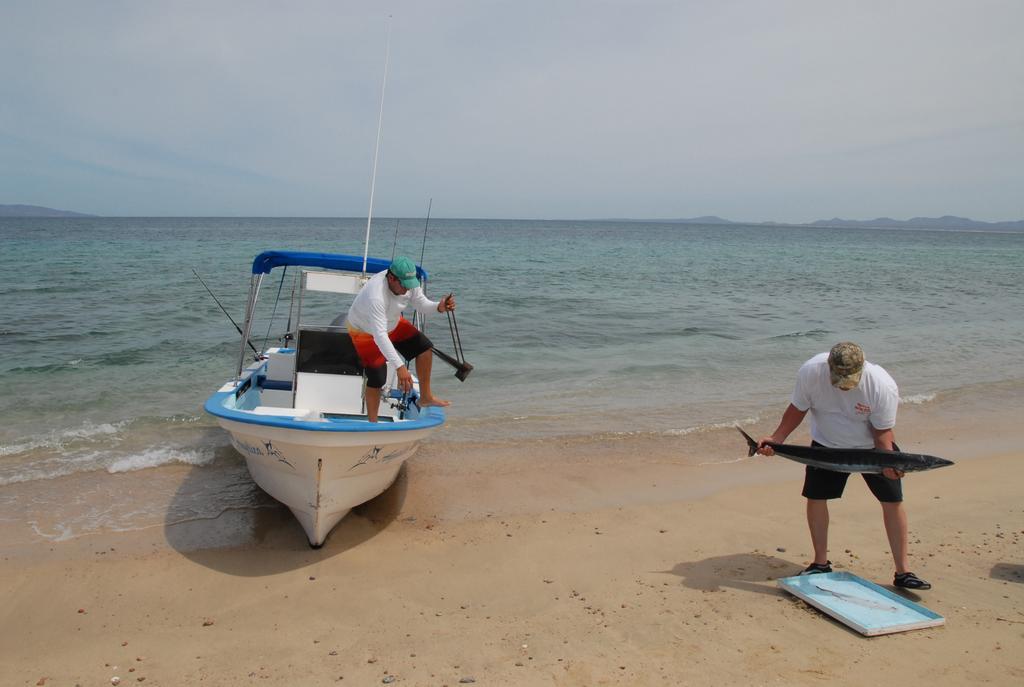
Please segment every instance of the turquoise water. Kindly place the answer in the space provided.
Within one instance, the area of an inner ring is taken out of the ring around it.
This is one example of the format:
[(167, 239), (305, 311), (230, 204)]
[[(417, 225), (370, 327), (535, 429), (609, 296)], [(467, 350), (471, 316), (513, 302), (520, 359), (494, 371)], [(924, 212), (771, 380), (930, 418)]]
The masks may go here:
[[(785, 405), (797, 365), (839, 340), (854, 340), (894, 375), (907, 402), (925, 402), (937, 393), (972, 385), (1024, 378), (1024, 234), (747, 226), (693, 226), (652, 223), (431, 220), (424, 259), (434, 297), (453, 290), (459, 300), (458, 325), (473, 375), (461, 385), (440, 362), (434, 372), (438, 394), (453, 401), (447, 426), (433, 441), (452, 446), (542, 438), (671, 434), (778, 412)], [(234, 372), (239, 336), (191, 272), (197, 270), (236, 319), (241, 321), (252, 256), (267, 249), (362, 253), (365, 219), (92, 218), (88, 219), (0, 219), (0, 373), (5, 381), (0, 403), (0, 486), (99, 472), (115, 476), (182, 462), (210, 470), (238, 465), (225, 436), (200, 409), (205, 398)], [(424, 220), (375, 220), (370, 255), (388, 257), (396, 249), (419, 260)], [(447, 322), (438, 316), (427, 329), (440, 348), (452, 350)], [(287, 309), (288, 282), (268, 345), (283, 331)], [(262, 298), (273, 300), (278, 287), (273, 274)]]

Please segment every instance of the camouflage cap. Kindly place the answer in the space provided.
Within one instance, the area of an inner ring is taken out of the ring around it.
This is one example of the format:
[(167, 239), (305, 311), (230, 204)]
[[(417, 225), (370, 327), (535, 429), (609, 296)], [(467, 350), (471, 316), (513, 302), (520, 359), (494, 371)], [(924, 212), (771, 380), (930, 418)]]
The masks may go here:
[(862, 374), (864, 362), (864, 353), (860, 346), (851, 342), (841, 342), (832, 347), (828, 357), (828, 362), (830, 370), (831, 384), (842, 390), (849, 390), (855, 388), (859, 383)]

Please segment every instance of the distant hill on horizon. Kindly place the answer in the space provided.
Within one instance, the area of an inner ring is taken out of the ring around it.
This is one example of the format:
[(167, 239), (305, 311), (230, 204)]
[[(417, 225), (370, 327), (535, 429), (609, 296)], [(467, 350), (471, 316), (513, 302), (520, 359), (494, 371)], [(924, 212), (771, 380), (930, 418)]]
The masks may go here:
[(40, 206), (17, 204), (0, 204), (0, 217), (95, 217), (97, 216), (69, 211), (59, 210)]
[(832, 228), (889, 228), (912, 229), (958, 229), (1024, 231), (1024, 220), (993, 222), (984, 222), (962, 217), (947, 215), (939, 218), (915, 217), (905, 221), (884, 217), (867, 220), (853, 220), (837, 218), (817, 220), (809, 223), (795, 223), (791, 224), (768, 221), (760, 222), (736, 222), (715, 216), (658, 220), (672, 223), (691, 224), (710, 224), (810, 226)]
[(837, 227), (904, 228), (943, 229), (976, 229), (1024, 231), (1024, 220), (997, 222), (987, 222), (972, 220), (968, 218), (947, 215), (938, 218), (916, 217), (906, 220), (898, 220), (886, 217), (882, 217), (870, 220), (848, 220), (837, 218), (826, 220), (817, 220), (808, 226)]
[[(737, 222), (713, 215), (698, 216), (700, 217), (657, 219), (616, 218), (591, 219), (595, 221), (657, 222), (681, 224), (771, 226), (806, 226), (828, 228), (877, 228), (1012, 231), (1024, 231), (1024, 219), (1011, 221), (987, 222), (949, 215), (934, 218), (926, 217), (916, 217), (906, 220), (899, 220), (887, 217), (864, 220), (856, 220), (837, 218), (816, 220), (808, 223), (790, 223), (770, 221), (752, 222)], [(0, 204), (0, 217), (22, 218), (99, 217), (95, 215), (24, 204)]]

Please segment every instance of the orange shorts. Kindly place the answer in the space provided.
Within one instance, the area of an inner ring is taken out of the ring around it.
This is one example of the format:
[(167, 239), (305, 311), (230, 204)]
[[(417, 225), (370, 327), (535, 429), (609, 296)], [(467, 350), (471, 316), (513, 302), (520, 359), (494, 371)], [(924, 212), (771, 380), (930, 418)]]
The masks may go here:
[[(388, 337), (400, 354), (407, 359), (412, 359), (431, 347), (431, 342), (414, 326), (402, 316), (395, 328), (389, 332)], [(349, 332), (361, 365), (365, 368), (370, 369), (386, 366), (386, 359), (379, 349), (371, 334), (350, 326)]]

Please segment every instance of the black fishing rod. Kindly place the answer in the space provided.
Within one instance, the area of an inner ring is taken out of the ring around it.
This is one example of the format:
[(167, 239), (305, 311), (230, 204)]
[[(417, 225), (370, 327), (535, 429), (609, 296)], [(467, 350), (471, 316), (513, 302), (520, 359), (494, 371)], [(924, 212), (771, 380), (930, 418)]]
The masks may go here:
[[(432, 350), (437, 354), (439, 358), (453, 367), (456, 371), (455, 377), (463, 382), (475, 368), (466, 361), (458, 329), (454, 311), (446, 310), (452, 340), (455, 353), (454, 357), (434, 347)], [(453, 296), (452, 292), (441, 302), (447, 302), (447, 300)]]
[(270, 333), (276, 316), (276, 311), (278, 307), (281, 293), (287, 272), (288, 266), (286, 265), (282, 271), (281, 278), (277, 295), (271, 315), (264, 341), (263, 348), (266, 349), (270, 337)]
[[(456, 319), (453, 311), (447, 311), (450, 332), (452, 335), (453, 344), (457, 359), (465, 361), (464, 354), (459, 333)], [(453, 293), (449, 293), (449, 298), (453, 297)]]
[[(200, 276), (194, 268), (193, 273), (214, 300), (224, 314), (234, 326), (240, 335), (243, 335), (242, 330), (224, 307), (216, 296)], [(253, 351), (256, 356), (259, 357), (260, 353), (251, 342), (247, 338), (246, 342)]]
[(432, 205), (432, 198), (430, 198), (428, 204), (428, 211), (426, 217), (422, 244), (421, 249), (421, 255), (419, 263), (422, 267), (425, 251), (425, 247), (427, 235), (427, 230), (428, 228)]
[[(454, 357), (435, 347), (432, 348), (433, 352), (443, 361), (456, 369), (455, 377), (461, 381), (465, 381), (474, 368), (465, 360), (453, 311), (446, 311), (448, 317), (450, 330), (452, 334), (453, 344), (457, 356)], [(425, 253), (425, 248), (432, 206), (432, 198), (430, 198), (425, 223), (419, 264), (422, 266)], [(426, 320), (423, 321), (423, 330), (425, 331)]]
[(399, 233), (400, 219), (396, 218), (395, 235), (394, 237), (393, 248), (391, 256), (391, 260), (394, 261), (396, 252)]
[[(421, 270), (423, 263), (427, 233), (432, 205), (432, 198), (430, 198), (428, 204), (428, 209), (425, 223), (419, 263)], [(425, 317), (420, 317), (417, 312), (416, 317), (419, 319), (414, 319), (414, 323), (419, 327), (422, 333), (426, 334), (427, 330), (427, 322)], [(397, 240), (397, 233), (396, 235), (396, 242)]]
[(294, 337), (291, 332), (292, 324), (292, 317), (295, 300), (295, 290), (297, 282), (297, 278), (293, 277), (288, 317), (286, 328), (282, 341), (285, 347), (289, 347), (290, 342)]

